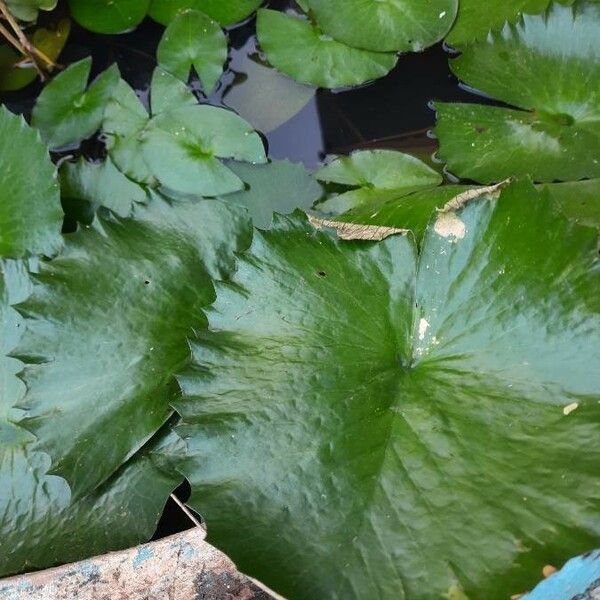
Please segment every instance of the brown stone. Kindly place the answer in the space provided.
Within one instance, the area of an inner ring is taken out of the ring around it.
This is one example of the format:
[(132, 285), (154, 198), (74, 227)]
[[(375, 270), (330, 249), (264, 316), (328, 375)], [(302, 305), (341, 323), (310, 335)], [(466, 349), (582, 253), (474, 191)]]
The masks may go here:
[(197, 527), (179, 534), (123, 551), (111, 553), (79, 562), (30, 574), (0, 580), (0, 600), (230, 600), (272, 600), (278, 596), (259, 583), (240, 573), (230, 559), (205, 541), (203, 528)]

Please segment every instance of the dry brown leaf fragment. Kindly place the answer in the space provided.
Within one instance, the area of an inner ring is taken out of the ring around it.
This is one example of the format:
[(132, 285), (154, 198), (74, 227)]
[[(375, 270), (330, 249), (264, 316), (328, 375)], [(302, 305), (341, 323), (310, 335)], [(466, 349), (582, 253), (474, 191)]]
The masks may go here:
[(320, 229), (327, 228), (334, 229), (341, 240), (347, 240), (381, 241), (393, 235), (406, 235), (411, 230), (391, 227), (342, 222), (331, 220), (317, 218), (309, 215), (309, 221), (315, 228)]

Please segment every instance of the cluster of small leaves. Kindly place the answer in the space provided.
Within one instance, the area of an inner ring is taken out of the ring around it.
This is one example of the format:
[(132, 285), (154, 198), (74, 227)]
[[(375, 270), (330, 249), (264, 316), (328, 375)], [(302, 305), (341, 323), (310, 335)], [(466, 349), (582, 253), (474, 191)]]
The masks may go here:
[[(461, 79), (517, 109), (438, 104), (440, 156), (466, 183), (445, 184), (442, 174), (412, 156), (381, 149), (332, 158), (313, 177), (301, 165), (269, 159), (254, 126), (229, 110), (200, 103), (186, 83), (193, 69), (207, 94), (218, 84), (228, 53), (223, 26), (245, 18), (261, 4), (253, 0), (69, 0), (74, 18), (95, 32), (130, 29), (147, 14), (167, 26), (160, 44), (147, 107), (113, 65), (88, 85), (92, 61), (75, 62), (44, 88), (33, 111), (32, 127), (0, 106), (0, 536), (9, 551), (0, 553), (0, 576), (61, 563), (149, 539), (168, 495), (185, 476), (192, 485), (191, 505), (207, 520), (211, 539), (246, 571), (290, 598), (504, 598), (532, 587), (542, 567), (591, 548), (596, 542), (600, 509), (597, 437), (600, 432), (599, 271), (600, 182), (598, 170), (600, 10), (592, 0), (550, 5), (546, 13), (517, 19), (520, 10), (546, 10), (548, 2), (513, 2), (485, 14), (455, 0), (372, 2), (361, 0), (302, 0), (308, 20), (263, 8), (258, 12), (258, 36), (270, 62), (279, 70), (319, 86), (353, 85), (383, 75), (396, 63), (398, 51), (419, 50), (449, 34), (461, 46), (472, 22), (474, 35), (452, 67)], [(108, 152), (103, 161), (64, 161), (57, 172), (47, 150), (74, 147), (100, 129)], [(61, 236), (63, 210), (79, 229)], [(486, 39), (480, 32), (510, 22)]]

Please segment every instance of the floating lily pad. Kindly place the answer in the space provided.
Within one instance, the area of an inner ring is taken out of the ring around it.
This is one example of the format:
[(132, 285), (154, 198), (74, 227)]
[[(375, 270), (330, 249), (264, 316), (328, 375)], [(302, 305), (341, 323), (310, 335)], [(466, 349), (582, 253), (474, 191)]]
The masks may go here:
[(450, 171), (461, 177), (484, 183), (501, 180), (509, 176), (530, 174), (536, 181), (571, 180), (600, 176), (600, 4), (584, 0), (569, 8), (555, 3), (544, 16), (524, 16), (519, 24), (506, 27), (502, 33), (492, 35), (484, 42), (473, 44), (465, 48), (462, 55), (451, 63), (452, 69), (461, 80), (491, 96), (522, 110), (466, 104), (436, 104), (438, 123), (435, 131), (440, 141), (439, 156), (447, 162)]
[(74, 215), (77, 220), (87, 224), (91, 223), (98, 208), (103, 207), (110, 209), (119, 216), (124, 217), (130, 216), (134, 203), (145, 203), (147, 196), (143, 188), (123, 175), (115, 166), (108, 157), (105, 161), (94, 163), (81, 159), (76, 163), (64, 162), (61, 166), (59, 171), (62, 203), (67, 215)]
[(263, 0), (152, 0), (150, 8), (150, 16), (155, 20), (164, 25), (168, 25), (177, 15), (187, 10), (200, 10), (214, 19), (224, 26), (232, 25), (245, 19), (255, 12), (259, 6), (263, 3)]
[(440, 41), (450, 29), (457, 14), (458, 0), (429, 0), (425, 3), (421, 0), (306, 0), (306, 4), (312, 12), (320, 28), (337, 40), (353, 47), (376, 51), (419, 51)]
[(22, 118), (11, 113), (4, 107), (0, 105), (0, 221), (3, 225), (0, 229), (0, 257), (19, 258), (41, 254), (51, 256), (61, 248), (62, 242), (60, 233), (63, 219), (55, 168), (50, 160), (47, 149), (39, 138), (39, 133), (28, 126)]
[(299, 82), (326, 88), (332, 88), (357, 85), (385, 76), (396, 64), (397, 57), (394, 53), (374, 52), (350, 47), (324, 34), (317, 26), (306, 20), (272, 10), (262, 9), (258, 11), (257, 28), (258, 40), (271, 65)]
[(276, 160), (267, 164), (259, 165), (252, 165), (244, 163), (231, 164), (230, 167), (245, 185), (246, 189), (237, 193), (226, 196), (223, 201), (245, 207), (248, 211), (256, 228), (267, 229), (272, 225), (273, 213), (288, 214), (299, 208), (305, 210), (310, 209), (313, 205), (322, 195), (322, 188), (301, 164), (296, 164), (286, 160)]
[(157, 114), (185, 106), (197, 105), (197, 100), (190, 88), (183, 82), (167, 72), (157, 67), (153, 74), (151, 85), (151, 102), (153, 116)]
[(332, 196), (319, 205), (319, 210), (335, 214), (340, 214), (366, 205), (372, 208), (389, 200), (404, 196), (419, 189), (438, 186), (442, 181), (442, 177), (427, 165), (411, 155), (389, 150), (356, 151), (349, 156), (339, 157), (320, 169), (316, 174), (316, 178), (322, 181), (354, 187), (350, 191)]
[[(155, 184), (156, 180), (145, 163), (140, 148), (140, 137), (150, 122), (150, 115), (132, 88), (124, 81), (120, 79), (106, 108), (103, 124), (107, 148), (116, 166), (131, 179), (149, 185)], [(160, 68), (156, 68), (152, 77), (150, 92), (153, 116), (187, 106), (197, 106), (197, 100), (189, 88), (177, 78)]]
[(262, 139), (248, 123), (231, 111), (207, 105), (191, 104), (192, 95), (164, 80), (164, 71), (154, 73), (150, 98), (159, 101), (160, 112), (149, 115), (131, 88), (125, 82), (120, 82), (112, 99), (107, 108), (104, 129), (108, 137), (107, 145), (111, 156), (118, 168), (135, 181), (153, 186), (160, 184), (170, 193), (197, 196), (214, 196), (242, 190), (243, 185), (237, 176), (219, 160), (228, 158), (255, 163), (267, 162)]
[(40, 448), (52, 456), (52, 472), (67, 478), (77, 499), (105, 482), (160, 429), (171, 414), (170, 403), (179, 392), (172, 375), (186, 363), (189, 353), (186, 337), (193, 328), (203, 328), (206, 320), (200, 308), (211, 300), (214, 294), (210, 276), (225, 278), (233, 267), (233, 252), (247, 246), (249, 235), (246, 216), (217, 201), (203, 201), (168, 203), (155, 196), (147, 207), (138, 205), (132, 219), (98, 218), (92, 227), (68, 236), (64, 252), (51, 262), (42, 264), (32, 296), (19, 308), (27, 317), (27, 330), (16, 351), (27, 365), (23, 375), (28, 391), (18, 407), (26, 411), (19, 423), (35, 434)]
[(70, 11), (73, 18), (84, 28), (97, 33), (110, 34), (116, 34), (131, 30), (141, 23), (149, 10), (150, 0), (69, 0)]
[(103, 121), (105, 108), (119, 80), (119, 70), (115, 64), (101, 74), (86, 90), (93, 59), (88, 57), (70, 66), (51, 81), (38, 97), (32, 113), (32, 125), (41, 131), (42, 137), (51, 148), (57, 148), (78, 142), (90, 136), (99, 129)]
[(145, 161), (152, 173), (165, 188), (184, 194), (206, 196), (216, 196), (242, 190), (243, 182), (217, 158), (227, 158), (257, 164), (267, 162), (262, 140), (249, 124), (234, 113), (217, 107), (203, 105), (186, 107), (160, 114), (152, 120), (143, 136), (142, 150)]
[(280, 218), (269, 232), (256, 231), (251, 251), (243, 256), (231, 283), (217, 286), (217, 301), (208, 314), (210, 326), (192, 342), (193, 364), (179, 378), (184, 397), (175, 403), (185, 422), (178, 431), (186, 441), (188, 457), (182, 468), (194, 488), (190, 503), (206, 519), (212, 541), (230, 555), (240, 567), (287, 597), (427, 600), (466, 597), (499, 600), (532, 587), (549, 556), (559, 562), (597, 543), (599, 438), (600, 430), (600, 310), (597, 230), (570, 223), (526, 182), (433, 214), (419, 253), (411, 236), (392, 236), (379, 243), (338, 241), (333, 234), (315, 231), (303, 217)]
[(159, 44), (157, 51), (157, 59), (160, 66), (181, 80), (187, 82), (192, 66), (199, 76), (206, 94), (210, 94), (220, 79), (227, 56), (227, 41), (219, 24), (206, 15), (198, 11), (188, 11), (177, 16), (167, 28)]

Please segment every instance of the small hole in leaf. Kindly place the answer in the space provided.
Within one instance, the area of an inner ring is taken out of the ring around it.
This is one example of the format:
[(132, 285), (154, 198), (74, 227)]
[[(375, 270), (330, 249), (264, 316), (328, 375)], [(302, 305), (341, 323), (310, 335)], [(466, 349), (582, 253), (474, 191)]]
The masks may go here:
[(147, 285), (151, 284), (150, 283), (150, 280), (146, 280), (148, 279), (144, 280), (144, 284)]
[(319, 271), (318, 270), (317, 275), (322, 278), (327, 277), (327, 273), (323, 271)]

